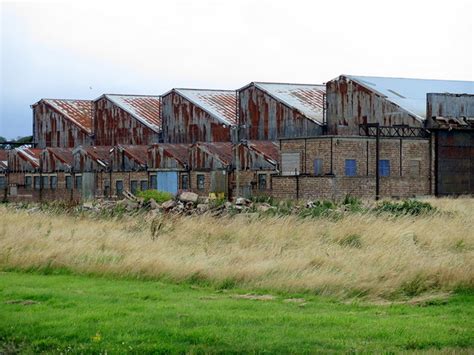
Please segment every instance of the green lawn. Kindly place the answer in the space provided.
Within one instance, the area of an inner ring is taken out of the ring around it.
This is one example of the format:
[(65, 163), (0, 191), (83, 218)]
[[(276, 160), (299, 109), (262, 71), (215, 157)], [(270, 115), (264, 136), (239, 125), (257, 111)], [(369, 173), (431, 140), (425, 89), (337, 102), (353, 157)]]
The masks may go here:
[[(128, 280), (70, 275), (45, 275), (28, 273), (4, 272), (0, 275), (0, 352), (100, 352), (115, 353), (132, 352), (136, 353), (151, 352), (273, 352), (296, 353), (321, 351), (336, 352), (359, 351), (391, 351), (453, 349), (468, 352), (474, 350), (474, 294), (458, 294), (446, 301), (424, 303), (423, 306), (403, 305), (379, 306), (356, 304), (345, 304), (329, 298), (306, 295), (278, 295), (272, 300), (236, 299), (235, 295), (245, 293), (238, 290), (219, 291), (214, 289), (186, 284), (179, 285), (154, 281)], [(288, 297), (304, 297), (305, 304), (285, 301)]]

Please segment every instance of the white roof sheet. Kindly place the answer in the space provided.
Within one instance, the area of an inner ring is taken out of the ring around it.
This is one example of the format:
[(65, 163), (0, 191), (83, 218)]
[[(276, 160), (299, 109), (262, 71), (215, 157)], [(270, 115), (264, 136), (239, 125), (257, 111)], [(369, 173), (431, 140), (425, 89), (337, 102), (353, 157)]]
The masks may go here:
[(342, 76), (353, 80), (362, 85), (384, 96), (390, 101), (398, 105), (407, 111), (415, 115), (420, 119), (424, 120), (426, 117), (426, 93), (435, 93), (474, 94), (474, 82), (470, 81), (460, 81), (442, 80), (422, 79), (400, 78), (377, 77), (346, 75)]
[(236, 92), (232, 90), (219, 90), (197, 89), (190, 89), (176, 88), (174, 90), (187, 99), (197, 105), (223, 123), (229, 125), (236, 125)]
[(324, 95), (326, 91), (325, 85), (303, 84), (281, 83), (274, 83), (254, 82), (254, 85), (288, 106), (298, 110), (306, 117), (318, 123), (323, 123)]

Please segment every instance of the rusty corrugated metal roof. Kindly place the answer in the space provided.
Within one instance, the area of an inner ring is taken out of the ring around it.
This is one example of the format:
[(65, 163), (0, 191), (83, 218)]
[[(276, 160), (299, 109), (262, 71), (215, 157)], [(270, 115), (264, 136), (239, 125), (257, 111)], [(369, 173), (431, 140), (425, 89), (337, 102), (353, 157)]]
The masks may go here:
[(101, 166), (106, 167), (110, 164), (110, 156), (111, 152), (114, 147), (112, 146), (80, 146), (73, 149), (73, 155), (80, 151), (82, 151)]
[(131, 159), (136, 160), (134, 161), (141, 165), (145, 165), (147, 164), (148, 156), (147, 157), (149, 146), (145, 145), (118, 145), (117, 148), (121, 150)]
[(36, 168), (40, 166), (40, 156), (42, 149), (23, 147), (18, 147), (20, 148), (15, 148), (17, 155), (26, 161), (30, 162), (31, 165)]
[(162, 125), (161, 121), (160, 112), (161, 101), (160, 96), (120, 95), (116, 94), (105, 94), (105, 97), (116, 105), (124, 110), (151, 129), (159, 134)]
[(0, 149), (0, 170), (6, 170), (8, 167), (8, 151), (6, 150)]
[(188, 144), (182, 144), (164, 143), (160, 143), (160, 144), (153, 145), (156, 146), (162, 149), (167, 154), (177, 160), (183, 165), (189, 165), (189, 151), (191, 146)]
[(73, 148), (53, 148), (49, 147), (45, 149), (49, 152), (49, 153), (53, 155), (59, 160), (63, 163), (69, 166), (72, 166), (74, 161), (72, 151), (73, 153)]
[(278, 163), (280, 155), (280, 151), (277, 143), (272, 141), (247, 141), (246, 143), (249, 148), (262, 155), (266, 160), (272, 164), (276, 165)]
[(284, 104), (298, 111), (306, 117), (319, 124), (323, 124), (324, 96), (326, 92), (326, 85), (305, 84), (281, 83), (253, 82), (239, 90), (241, 90), (251, 85), (253, 85)]
[(423, 79), (401, 78), (379, 77), (360, 76), (350, 75), (342, 75), (338, 78), (348, 78), (368, 89), (375, 92), (405, 110), (414, 115), (420, 120), (426, 120), (427, 93), (442, 93), (465, 94), (474, 94), (474, 81), (461, 81), (441, 80)]
[(57, 99), (42, 99), (42, 101), (49, 105), (58, 111), (75, 124), (81, 128), (89, 134), (92, 132), (92, 111), (93, 101), (89, 100)]
[(233, 158), (233, 147), (232, 143), (228, 142), (199, 142), (195, 144), (196, 147), (205, 151), (219, 160), (225, 165), (231, 165)]
[(233, 90), (219, 90), (197, 89), (176, 88), (172, 90), (176, 92), (204, 110), (224, 124), (232, 126), (237, 125), (237, 116), (236, 109), (237, 111), (236, 92)]

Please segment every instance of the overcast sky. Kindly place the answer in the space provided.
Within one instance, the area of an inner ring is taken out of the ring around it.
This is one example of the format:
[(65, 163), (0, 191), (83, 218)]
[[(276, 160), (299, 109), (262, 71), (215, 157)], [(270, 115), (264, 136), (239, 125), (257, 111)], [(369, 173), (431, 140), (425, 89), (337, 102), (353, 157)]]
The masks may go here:
[(327, 1), (273, 0), (197, 0), (87, 2), (7, 2), (0, 0), (1, 61), (0, 82), (0, 135), (9, 138), (31, 134), (31, 104), (42, 98), (66, 98), (93, 99), (104, 93), (161, 94), (174, 87), (187, 87), (236, 89), (252, 81), (322, 83), (344, 74), (466, 80), (474, 80), (474, 38), (473, 27), (474, 9), (472, 0), (429, 1), (413, 0), (380, 1), (372, 0), (331, 0)]

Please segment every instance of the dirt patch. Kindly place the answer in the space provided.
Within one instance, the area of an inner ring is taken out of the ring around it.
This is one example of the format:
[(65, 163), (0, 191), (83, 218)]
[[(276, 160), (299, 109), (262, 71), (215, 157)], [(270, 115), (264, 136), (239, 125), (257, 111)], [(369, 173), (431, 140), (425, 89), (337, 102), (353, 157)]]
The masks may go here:
[(275, 298), (275, 296), (271, 295), (261, 295), (249, 294), (246, 294), (242, 295), (235, 295), (231, 296), (234, 298), (243, 299), (257, 300), (262, 301), (267, 301), (274, 300)]
[(304, 298), (291, 298), (283, 300), (283, 302), (290, 303), (297, 303), (301, 304), (306, 302)]

